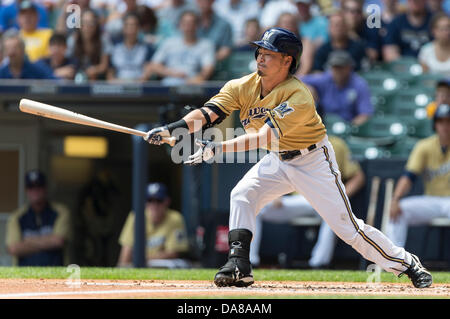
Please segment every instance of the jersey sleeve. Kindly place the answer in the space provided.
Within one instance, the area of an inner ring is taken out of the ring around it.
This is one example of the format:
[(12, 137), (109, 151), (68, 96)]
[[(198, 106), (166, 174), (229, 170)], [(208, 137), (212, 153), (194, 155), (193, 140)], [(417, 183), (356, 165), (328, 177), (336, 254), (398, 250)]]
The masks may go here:
[(133, 212), (130, 212), (124, 225), (121, 232), (119, 239), (119, 243), (121, 246), (132, 247), (134, 244), (134, 223), (135, 217)]
[(219, 93), (212, 97), (209, 101), (205, 103), (206, 107), (208, 104), (217, 106), (220, 109), (228, 116), (234, 111), (240, 109), (238, 98), (238, 93), (235, 82), (232, 80), (225, 84), (222, 88)]
[(413, 173), (417, 175), (419, 175), (424, 171), (426, 163), (425, 164), (426, 158), (426, 154), (424, 146), (424, 144), (419, 142), (415, 146), (412, 151), (408, 159), (406, 166), (406, 170)]
[(165, 248), (166, 252), (184, 252), (188, 250), (188, 242), (186, 230), (182, 215), (178, 213), (173, 215), (172, 221), (172, 225), (170, 234), (168, 234), (165, 244)]

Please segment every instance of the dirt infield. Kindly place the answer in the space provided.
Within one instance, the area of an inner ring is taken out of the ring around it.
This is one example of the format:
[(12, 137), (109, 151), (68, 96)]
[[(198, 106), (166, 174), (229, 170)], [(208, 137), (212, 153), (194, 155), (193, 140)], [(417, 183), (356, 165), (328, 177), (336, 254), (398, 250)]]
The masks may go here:
[(450, 298), (450, 284), (435, 284), (431, 287), (426, 289), (416, 289), (410, 285), (405, 284), (381, 283), (315, 282), (287, 282), (265, 281), (257, 282), (249, 288), (218, 288), (210, 281), (197, 281), (125, 280), (89, 280), (73, 281), (49, 279), (0, 279), (0, 299), (49, 299), (76, 299), (81, 298), (85, 299), (112, 298), (186, 298), (199, 297), (218, 298), (238, 296), (247, 297), (277, 298), (311, 296), (334, 296), (339, 295), (351, 297), (357, 296), (418, 297)]

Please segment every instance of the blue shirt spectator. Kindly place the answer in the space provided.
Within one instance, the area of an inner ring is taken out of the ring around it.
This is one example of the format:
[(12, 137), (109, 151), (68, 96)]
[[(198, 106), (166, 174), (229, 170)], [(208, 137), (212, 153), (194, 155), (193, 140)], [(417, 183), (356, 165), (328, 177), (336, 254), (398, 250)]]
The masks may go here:
[(299, 28), (299, 32), (302, 38), (305, 38), (310, 40), (317, 45), (322, 44), (329, 40), (328, 27), (328, 22), (327, 18), (321, 15), (313, 15), (311, 12), (311, 6), (313, 2), (312, 0), (294, 0), (298, 11), (300, 22), (298, 28)]
[(306, 75), (300, 79), (310, 87), (320, 110), (325, 114), (332, 113), (339, 115), (345, 120), (357, 125), (363, 124), (373, 113), (374, 109), (370, 97), (370, 90), (366, 81), (352, 70), (353, 60), (347, 51), (335, 51), (330, 56), (327, 63), (330, 69), (326, 72), (318, 74)]
[(21, 73), (17, 76), (12, 74), (10, 66), (9, 61), (5, 61), (0, 67), (0, 78), (3, 79), (56, 79), (53, 74), (52, 70), (46, 66), (41, 62), (32, 63), (26, 58), (23, 63), (22, 69)]
[[(3, 32), (11, 28), (19, 29), (19, 26), (17, 22), (17, 18), (19, 10), (18, 4), (22, 1), (18, 0), (17, 1), (1, 8), (0, 11), (0, 31)], [(48, 14), (45, 8), (40, 4), (34, 3), (37, 8), (39, 18), (38, 19), (38, 28), (48, 28), (49, 26), (48, 18)]]
[(408, 10), (407, 12), (396, 17), (387, 27), (387, 34), (383, 42), (383, 54), (384, 60), (388, 62), (395, 60), (401, 56), (406, 56), (417, 57), (421, 47), (432, 40), (432, 37), (430, 33), (430, 23), (432, 15), (426, 8), (426, 2), (424, 0), (420, 1), (408, 1)]

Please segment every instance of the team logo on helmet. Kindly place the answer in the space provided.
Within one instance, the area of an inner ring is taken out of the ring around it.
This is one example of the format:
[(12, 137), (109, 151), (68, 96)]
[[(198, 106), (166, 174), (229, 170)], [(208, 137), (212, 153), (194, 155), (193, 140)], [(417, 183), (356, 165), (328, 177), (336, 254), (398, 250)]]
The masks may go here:
[(286, 101), (287, 102), (283, 102), (279, 105), (273, 109), (273, 110), (277, 116), (281, 119), (285, 117), (287, 115), (293, 112), (295, 110), (291, 107), (290, 107), (288, 102)]

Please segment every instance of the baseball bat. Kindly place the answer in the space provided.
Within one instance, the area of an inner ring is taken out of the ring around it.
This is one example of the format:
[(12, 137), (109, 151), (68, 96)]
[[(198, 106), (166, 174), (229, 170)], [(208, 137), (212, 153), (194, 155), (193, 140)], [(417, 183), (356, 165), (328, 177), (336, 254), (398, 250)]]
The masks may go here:
[(371, 225), (369, 226), (374, 226), (375, 217), (379, 191), (380, 181), (380, 177), (378, 176), (374, 176), (372, 180), (370, 193), (368, 210), (366, 220), (366, 224)]
[[(123, 126), (100, 120), (87, 116), (67, 110), (66, 109), (50, 105), (27, 99), (21, 99), (19, 105), (19, 109), (23, 112), (57, 120), (73, 123), (106, 129), (143, 137), (148, 133)], [(163, 138), (163, 142), (168, 144), (174, 146), (176, 139), (175, 137), (169, 137), (167, 138)]]
[(390, 178), (386, 180), (385, 185), (385, 197), (384, 206), (380, 231), (386, 234), (387, 228), (389, 222), (390, 216), (390, 210), (393, 193), (394, 185), (394, 178)]

